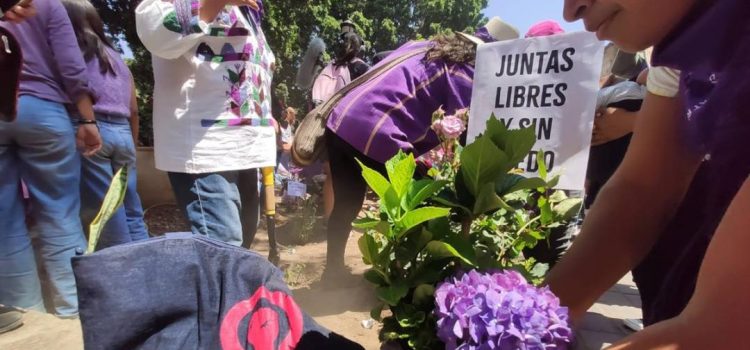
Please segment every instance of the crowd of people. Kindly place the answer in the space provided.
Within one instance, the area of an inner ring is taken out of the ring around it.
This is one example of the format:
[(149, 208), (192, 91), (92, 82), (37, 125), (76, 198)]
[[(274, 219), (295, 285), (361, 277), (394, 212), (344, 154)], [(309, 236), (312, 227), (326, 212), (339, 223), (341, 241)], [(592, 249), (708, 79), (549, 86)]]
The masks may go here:
[[(750, 291), (750, 262), (742, 256), (750, 238), (747, 234), (750, 194), (749, 111), (750, 97), (750, 6), (741, 0), (565, 0), (564, 15), (568, 21), (583, 20), (587, 28), (622, 51), (603, 80), (598, 100), (587, 185), (587, 211), (581, 233), (546, 281), (577, 321), (622, 275), (632, 270), (643, 301), (644, 329), (618, 346), (623, 349), (740, 348), (744, 325), (750, 324), (746, 294)], [(93, 220), (115, 171), (126, 166), (131, 172), (123, 207), (104, 228), (100, 249), (149, 238), (136, 188), (135, 146), (138, 138), (138, 111), (135, 86), (128, 68), (105, 34), (105, 26), (88, 0), (35, 0), (8, 7), (0, 23), (0, 35), (13, 37), (23, 55), (17, 98), (16, 121), (0, 121), (0, 278), (0, 304), (53, 313), (61, 317), (77, 316), (77, 296), (70, 260), (86, 248), (85, 227)], [(272, 79), (277, 62), (261, 27), (265, 5), (259, 0), (143, 0), (135, 11), (138, 36), (154, 58), (154, 131), (156, 167), (167, 172), (180, 209), (190, 224), (192, 232), (238, 246), (251, 244), (257, 230), (259, 211), (258, 168), (290, 167), (298, 111), (287, 107), (277, 122), (272, 115)], [(477, 45), (520, 38), (517, 28), (495, 17), (473, 34), (439, 35), (429, 40), (408, 42), (369, 65), (361, 58), (363, 41), (352, 24), (343, 24), (332, 62), (323, 69), (310, 97), (312, 107), (322, 102), (328, 113), (324, 136), (327, 182), (323, 189), (328, 219), (328, 250), (323, 282), (347, 272), (343, 256), (352, 223), (362, 207), (366, 186), (357, 161), (384, 173), (386, 161), (401, 150), (419, 156), (440, 144), (431, 128), (433, 112), (442, 106), (449, 114), (470, 106)], [(530, 29), (526, 38), (562, 34), (562, 28), (555, 22), (544, 20)], [(27, 224), (22, 185), (29, 189), (33, 224)], [(651, 67), (639, 53), (653, 46)], [(335, 95), (336, 104), (324, 103)]]

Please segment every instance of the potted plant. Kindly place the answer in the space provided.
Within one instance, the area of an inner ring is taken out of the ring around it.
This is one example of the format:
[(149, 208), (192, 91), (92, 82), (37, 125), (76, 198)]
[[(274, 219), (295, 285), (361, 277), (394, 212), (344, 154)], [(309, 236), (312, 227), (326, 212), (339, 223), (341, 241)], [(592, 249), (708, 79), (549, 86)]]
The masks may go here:
[[(414, 180), (417, 164), (413, 156), (401, 153), (386, 163), (387, 177), (362, 165), (363, 177), (380, 199), (380, 212), (355, 221), (354, 226), (366, 230), (358, 243), (365, 263), (370, 266), (364, 277), (376, 287), (376, 295), (382, 303), (371, 312), (372, 318), (383, 321), (379, 340), (404, 349), (476, 348), (517, 349), (509, 344), (524, 344), (527, 336), (550, 344), (548, 348), (563, 348), (571, 340), (565, 310), (548, 290), (537, 288), (548, 267), (524, 255), (524, 251), (547, 239), (552, 230), (563, 225), (577, 213), (581, 201), (566, 198), (562, 192), (553, 190), (558, 178), (549, 176), (539, 156), (540, 177), (525, 178), (514, 168), (529, 155), (536, 139), (532, 129), (509, 130), (494, 117), (488, 121), (486, 132), (461, 150), (456, 140), (463, 130), (455, 124), (456, 118), (465, 123), (467, 112), (462, 110), (458, 116), (446, 116), (438, 110), (433, 127), (442, 138), (442, 156), (429, 161), (429, 177)], [(488, 315), (499, 310), (512, 311), (507, 304), (488, 306), (489, 297), (515, 295), (524, 290), (520, 298), (524, 312), (554, 314), (543, 320), (538, 317), (516, 328), (478, 328), (468, 321), (477, 315)], [(475, 302), (484, 305), (470, 312), (457, 306), (475, 297), (484, 298)], [(485, 291), (459, 294), (450, 291), (473, 289)], [(459, 304), (447, 302), (446, 295), (454, 295), (451, 300), (462, 300)], [(489, 293), (488, 286), (503, 287)], [(493, 280), (508, 282), (489, 283)]]

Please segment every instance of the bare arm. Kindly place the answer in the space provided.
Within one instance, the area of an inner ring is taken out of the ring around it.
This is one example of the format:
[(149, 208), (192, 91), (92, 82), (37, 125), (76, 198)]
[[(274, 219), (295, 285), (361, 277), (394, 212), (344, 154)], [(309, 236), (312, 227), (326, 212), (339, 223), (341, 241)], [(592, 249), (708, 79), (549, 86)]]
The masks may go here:
[[(80, 124), (77, 130), (76, 140), (77, 146), (82, 152), (84, 156), (88, 157), (93, 155), (98, 152), (102, 145), (102, 141), (99, 133), (98, 128), (95, 124)], [(84, 120), (95, 120), (95, 115), (93, 109), (93, 102), (91, 98), (88, 94), (82, 94), (79, 98), (76, 104), (80, 115)]]
[(633, 132), (638, 116), (638, 112), (630, 112), (624, 109), (616, 108), (606, 108), (606, 109), (596, 113), (595, 123), (592, 138), (592, 147), (610, 142), (625, 136)]
[(624, 340), (611, 349), (739, 349), (747, 347), (746, 328), (750, 321), (750, 297), (750, 259), (747, 259), (747, 249), (750, 245), (750, 235), (748, 231), (750, 224), (750, 180), (747, 180), (729, 208), (717, 230), (705, 257), (699, 274), (695, 293), (684, 312), (676, 318), (655, 325)]
[(640, 112), (632, 142), (623, 163), (599, 195), (585, 223), (581, 234), (561, 261), (550, 273), (547, 282), (564, 304), (569, 307), (574, 320), (580, 319), (599, 296), (615, 283), (646, 255), (672, 216), (684, 196), (701, 160), (701, 155), (689, 150), (681, 121), (683, 114), (679, 99), (661, 97), (649, 93)]

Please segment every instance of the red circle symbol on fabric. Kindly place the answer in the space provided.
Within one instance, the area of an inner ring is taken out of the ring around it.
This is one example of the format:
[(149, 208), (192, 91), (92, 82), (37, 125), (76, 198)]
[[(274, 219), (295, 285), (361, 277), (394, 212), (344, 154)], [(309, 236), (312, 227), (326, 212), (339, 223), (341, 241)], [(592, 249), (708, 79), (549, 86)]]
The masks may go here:
[[(254, 350), (294, 350), (301, 337), (303, 329), (303, 318), (301, 310), (291, 296), (283, 292), (272, 292), (261, 286), (250, 299), (242, 301), (234, 305), (227, 313), (222, 322), (220, 330), (220, 342), (223, 350), (246, 350), (250, 344)], [(241, 331), (247, 328), (246, 341), (243, 341)]]

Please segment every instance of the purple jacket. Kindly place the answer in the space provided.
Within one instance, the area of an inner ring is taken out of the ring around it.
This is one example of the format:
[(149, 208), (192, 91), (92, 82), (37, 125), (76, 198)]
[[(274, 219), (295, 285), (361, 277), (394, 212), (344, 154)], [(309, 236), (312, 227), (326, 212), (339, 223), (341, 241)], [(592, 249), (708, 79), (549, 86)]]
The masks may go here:
[(34, 4), (37, 10), (37, 15), (19, 24), (0, 22), (0, 26), (11, 32), (18, 40), (22, 49), (24, 62), (22, 71), (19, 91), (19, 95), (29, 95), (46, 100), (67, 104), (76, 102), (82, 95), (88, 93), (93, 95), (89, 87), (89, 81), (86, 72), (86, 65), (81, 53), (72, 27), (66, 11), (58, 0), (34, 0)]
[[(400, 150), (413, 153), (417, 156), (425, 153), (436, 147), (439, 143), (438, 137), (431, 129), (433, 112), (442, 106), (448, 114), (452, 114), (458, 109), (467, 108), (470, 104), (473, 81), (474, 68), (465, 64), (450, 64), (440, 60), (428, 63), (424, 62), (424, 55), (420, 54), (401, 63), (386, 73), (356, 88), (340, 101), (329, 117), (327, 127), (333, 132), (365, 155), (383, 164)], [(374, 69), (409, 51), (430, 46), (432, 42), (409, 42), (397, 50), (373, 68)]]

